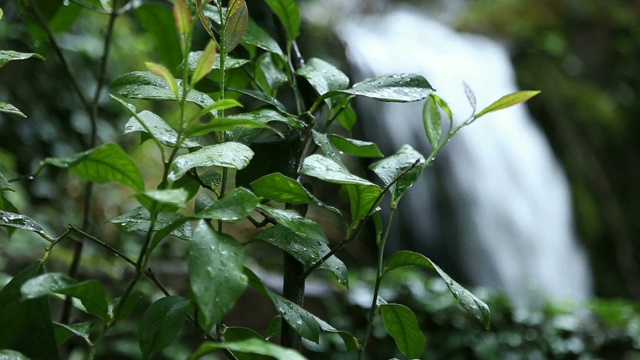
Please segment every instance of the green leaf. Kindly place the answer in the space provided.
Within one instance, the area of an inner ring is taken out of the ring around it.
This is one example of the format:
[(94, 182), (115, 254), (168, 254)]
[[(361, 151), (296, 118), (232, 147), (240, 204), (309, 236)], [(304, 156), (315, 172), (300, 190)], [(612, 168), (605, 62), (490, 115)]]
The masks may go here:
[[(30, 360), (28, 357), (19, 352), (12, 350), (8, 350), (4, 349), (6, 350), (0, 350), (0, 360)], [(0, 19), (2, 14), (2, 10), (0, 8)]]
[(463, 82), (464, 91), (467, 98), (472, 108), (473, 113), (477, 112), (476, 111), (477, 103), (476, 98), (474, 93), (467, 83)]
[(8, 227), (15, 228), (27, 231), (35, 232), (41, 234), (45, 233), (43, 229), (32, 219), (27, 216), (5, 211), (0, 210), (0, 227)]
[[(326, 61), (316, 58), (311, 58), (306, 62), (304, 66), (296, 71), (297, 74), (306, 78), (319, 95), (323, 95), (331, 91), (339, 90), (343, 90), (347, 88), (349, 84), (349, 78), (340, 70)], [(332, 103), (328, 97), (326, 100), (331, 107)]]
[(264, 205), (259, 205), (258, 207), (263, 210), (279, 224), (287, 228), (305, 239), (311, 239), (320, 240), (326, 243), (329, 242), (321, 227), (315, 222), (301, 216), (296, 212), (292, 210), (277, 209)]
[[(193, 87), (203, 78), (210, 73), (213, 68), (215, 62), (216, 56), (216, 48), (217, 44), (213, 41), (209, 41), (209, 42), (200, 56), (191, 79), (191, 86)], [(191, 56), (191, 52), (189, 55)]]
[(194, 216), (195, 218), (206, 219), (213, 219), (231, 222), (237, 222), (241, 221), (250, 215), (256, 208), (261, 200), (252, 193), (253, 192), (241, 187), (233, 190), (227, 194), (225, 196)]
[(352, 226), (355, 226), (358, 222), (364, 218), (379, 205), (380, 196), (382, 193), (382, 189), (376, 185), (375, 186), (363, 185), (346, 185), (350, 200), (350, 208), (352, 216)]
[(81, 177), (87, 180), (100, 183), (109, 182), (117, 182), (138, 191), (144, 191), (144, 183), (139, 169), (130, 157), (116, 143), (108, 143), (99, 147), (64, 158), (47, 158), (41, 164), (41, 168), (46, 165), (50, 165), (62, 168), (69, 169)]
[(218, 118), (213, 119), (207, 123), (197, 124), (187, 129), (186, 134), (188, 136), (202, 136), (213, 132), (228, 131), (240, 128), (263, 128), (270, 129), (276, 133), (281, 134), (278, 130), (262, 122), (251, 119), (235, 118), (230, 117), (228, 118)]
[(319, 132), (315, 130), (312, 130), (312, 134), (314, 142), (318, 145), (325, 155), (327, 157), (344, 169), (344, 170), (348, 172), (347, 167), (345, 166), (337, 152), (335, 150), (327, 135), (323, 133)]
[[(181, 80), (175, 79), (179, 89), (178, 97), (175, 95), (164, 79), (150, 72), (135, 71), (124, 75), (111, 82), (110, 90), (119, 96), (126, 98), (133, 99), (160, 100), (179, 100), (182, 95), (182, 91)], [(214, 104), (214, 100), (207, 94), (191, 89), (187, 95), (187, 101), (194, 103), (203, 108), (205, 108)]]
[(251, 97), (255, 99), (265, 103), (273, 106), (282, 112), (286, 112), (287, 110), (285, 106), (281, 102), (275, 98), (261, 91), (258, 91), (238, 88), (228, 87), (227, 90), (240, 93)]
[(322, 155), (315, 154), (306, 158), (300, 171), (300, 173), (331, 183), (346, 185), (351, 184), (356, 185), (377, 186), (367, 180), (354, 175), (334, 161)]
[(478, 113), (472, 118), (476, 119), (488, 113), (507, 108), (521, 103), (526, 101), (540, 93), (540, 91), (536, 90), (534, 91), (521, 91), (506, 95), (496, 101)]
[(273, 173), (264, 176), (251, 183), (251, 187), (259, 196), (271, 199), (279, 202), (293, 204), (295, 205), (313, 203), (313, 200), (310, 194), (299, 182), (280, 173)]
[(399, 179), (392, 185), (390, 189), (392, 197), (391, 202), (391, 206), (395, 208), (403, 195), (417, 180), (425, 165), (425, 158), (409, 145), (403, 145), (395, 154), (371, 165), (369, 168), (375, 172), (383, 181), (387, 186), (399, 177)]
[[(20, 352), (25, 356), (36, 359), (47, 359), (58, 360), (58, 355), (49, 307), (48, 299), (44, 298), (22, 301), (20, 290), (24, 283), (44, 272), (44, 266), (42, 261), (36, 261), (25, 268), (0, 290), (0, 325), (0, 349), (12, 350)], [(34, 334), (37, 334), (37, 341), (34, 341)]]
[(106, 293), (101, 283), (96, 280), (91, 280), (80, 282), (64, 274), (58, 273), (47, 273), (29, 280), (21, 287), (22, 299), (34, 299), (56, 293), (71, 296), (80, 299), (87, 312), (102, 319), (106, 319), (108, 312), (108, 303)]
[(233, 50), (240, 42), (247, 28), (248, 16), (248, 9), (245, 0), (231, 0), (227, 10), (226, 17), (227, 15), (225, 26), (225, 48), (227, 53)]
[(169, 173), (167, 177), (169, 181), (174, 181), (182, 177), (189, 170), (196, 167), (202, 167), (217, 166), (231, 168), (238, 170), (247, 166), (254, 154), (250, 148), (240, 143), (234, 142), (226, 142), (224, 143), (208, 146), (191, 153), (178, 156), (171, 165)]
[(263, 109), (255, 111), (230, 116), (229, 119), (244, 120), (250, 120), (258, 122), (265, 124), (272, 122), (280, 122), (285, 124), (295, 129), (303, 129), (306, 125), (301, 121), (293, 117), (289, 116), (285, 116), (276, 111), (268, 109)]
[(5, 191), (15, 191), (8, 181), (6, 180), (2, 174), (0, 174), (0, 192)]
[(182, 49), (171, 9), (163, 4), (149, 3), (147, 2), (142, 5), (135, 7), (135, 14), (140, 24), (147, 34), (151, 36), (155, 46), (153, 46), (154, 51), (169, 69), (176, 69), (182, 61)]
[(172, 343), (181, 330), (188, 311), (190, 306), (190, 301), (179, 296), (169, 296), (160, 299), (153, 303), (145, 312), (138, 325), (138, 336), (139, 344), (144, 359), (148, 359), (152, 354), (160, 351)]
[[(126, 232), (138, 231), (145, 232), (149, 230), (151, 222), (150, 221), (150, 212), (145, 208), (140, 206), (127, 213), (110, 220), (110, 222), (114, 224), (120, 229)], [(179, 238), (186, 240), (191, 239), (191, 227), (184, 215), (176, 212), (171, 212), (167, 213), (160, 213), (157, 218), (154, 229), (159, 231), (179, 220), (184, 219), (185, 223), (182, 224), (177, 228), (171, 231), (171, 234)]]
[(436, 99), (432, 93), (425, 103), (423, 108), (423, 112), (422, 116), (424, 128), (428, 139), (434, 149), (438, 147), (442, 135), (441, 124), (441, 116), (439, 108)]
[(173, 212), (179, 209), (186, 207), (186, 203), (188, 199), (188, 192), (182, 188), (177, 189), (173, 189), (155, 190), (138, 193), (132, 195), (146, 208), (152, 212)]
[(305, 360), (305, 358), (297, 352), (263, 340), (252, 338), (247, 340), (220, 343), (208, 342), (203, 343), (194, 354), (189, 357), (189, 360), (196, 360), (212, 352), (222, 349), (227, 349), (231, 351), (248, 353), (273, 357), (277, 360)]
[[(277, 225), (258, 234), (255, 239), (267, 242), (283, 250), (308, 267), (312, 266), (330, 252), (328, 245), (322, 241), (315, 239), (304, 238), (300, 236), (281, 225)], [(327, 259), (319, 268), (325, 270), (332, 272), (340, 283), (348, 288), (348, 278), (347, 269), (343, 262), (334, 255)]]
[(256, 290), (271, 299), (277, 311), (293, 329), (303, 337), (316, 343), (319, 343), (320, 328), (315, 316), (296, 304), (275, 293), (265, 286), (263, 282), (249, 269), (245, 267), (245, 273), (249, 280), (249, 284)]
[[(235, 327), (226, 327), (224, 331), (224, 336), (225, 342), (231, 342), (244, 341), (250, 339), (255, 339), (265, 341), (265, 340), (260, 334), (249, 328), (241, 327)], [(256, 353), (245, 353), (234, 351), (234, 354), (237, 360), (272, 360), (273, 358), (268, 356), (255, 354)]]
[[(150, 134), (155, 139), (166, 146), (175, 147), (178, 140), (178, 133), (161, 118), (152, 112), (144, 110), (129, 119), (125, 126), (124, 135), (135, 132), (142, 132)], [(181, 143), (181, 148), (193, 148), (200, 147), (197, 141), (188, 139), (186, 139)]]
[(444, 281), (460, 305), (480, 321), (482, 322), (485, 328), (489, 329), (490, 325), (490, 311), (487, 305), (447, 275), (447, 274), (428, 258), (418, 253), (407, 251), (399, 251), (386, 261), (384, 267), (383, 276), (396, 269), (404, 267), (415, 266), (422, 267), (435, 270)]
[(288, 39), (288, 43), (293, 42), (299, 33), (301, 19), (299, 10), (294, 0), (265, 0), (265, 1), (284, 26)]
[(179, 90), (178, 85), (176, 80), (168, 69), (161, 65), (151, 62), (145, 62), (145, 65), (149, 71), (150, 71), (154, 74), (159, 76), (163, 78), (176, 98), (179, 96)]
[[(175, 24), (182, 41), (184, 41), (187, 36), (192, 30), (192, 23), (191, 14), (189, 9), (183, 0), (175, 0), (174, 2), (173, 13)], [(185, 46), (184, 42), (182, 48), (186, 47)]]
[(0, 112), (3, 112), (12, 114), (20, 116), (24, 118), (28, 117), (17, 108), (11, 104), (4, 102), (0, 101)]
[(72, 324), (64, 324), (56, 322), (53, 322), (54, 330), (56, 339), (56, 343), (58, 346), (74, 335), (81, 337), (87, 344), (91, 344), (90, 335), (90, 331), (93, 324), (94, 323), (91, 321)]
[(409, 358), (421, 358), (426, 342), (424, 335), (420, 330), (415, 315), (410, 309), (405, 306), (397, 304), (382, 304), (380, 308), (384, 326), (387, 331), (394, 339), (398, 348), (403, 354)]
[(195, 227), (189, 250), (189, 264), (191, 291), (204, 319), (204, 327), (207, 332), (227, 314), (234, 306), (236, 302), (245, 290), (247, 279), (243, 272), (244, 260), (244, 254), (242, 245), (230, 236), (215, 231), (204, 221), (199, 221)]
[(38, 54), (34, 53), (26, 53), (18, 52), (10, 50), (0, 50), (0, 68), (6, 65), (9, 61), (22, 60), (28, 59), (33, 57), (44, 60), (44, 57)]
[(414, 74), (402, 74), (395, 74), (385, 75), (370, 79), (354, 84), (352, 88), (343, 90), (332, 91), (324, 95), (323, 98), (334, 96), (341, 93), (363, 96), (383, 101), (396, 102), (413, 102), (423, 100), (434, 90), (429, 83), (423, 76)]
[[(205, 51), (194, 51), (189, 53), (188, 60), (189, 71), (195, 71), (203, 56)], [(227, 55), (225, 62), (225, 70), (233, 69), (238, 68), (242, 66), (251, 62), (250, 60), (242, 59), (235, 58)], [(215, 69), (220, 69), (220, 56), (214, 56), (215, 58), (208, 71)]]
[(284, 71), (283, 66), (280, 66), (281, 61), (274, 61), (275, 56), (268, 52), (261, 55), (255, 62), (256, 66), (255, 79), (269, 95), (276, 96), (276, 90), (288, 81), (288, 77)]
[(328, 138), (331, 142), (337, 149), (341, 151), (355, 156), (362, 157), (382, 157), (384, 156), (376, 144), (371, 142), (362, 141), (354, 139), (346, 138), (338, 135), (332, 134), (327, 134)]

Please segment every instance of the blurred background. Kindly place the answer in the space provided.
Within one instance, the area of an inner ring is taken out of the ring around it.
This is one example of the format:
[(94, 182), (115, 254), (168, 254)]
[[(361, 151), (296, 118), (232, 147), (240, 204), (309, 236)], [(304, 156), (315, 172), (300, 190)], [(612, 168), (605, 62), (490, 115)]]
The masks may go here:
[[(632, 0), (581, 0), (358, 1), (300, 0), (304, 21), (300, 43), (304, 57), (318, 56), (345, 70), (354, 81), (388, 72), (421, 72), (450, 104), (457, 122), (465, 119), (471, 111), (461, 81), (465, 81), (475, 93), (479, 109), (514, 89), (539, 89), (543, 92), (524, 106), (484, 118), (461, 132), (407, 197), (392, 246), (423, 251), (463, 284), (489, 286), (508, 295), (480, 289), (494, 311), (494, 333), (484, 333), (442, 295), (447, 291), (431, 279), (408, 273), (388, 288), (388, 299), (396, 297), (425, 310), (423, 327), (430, 330), (431, 358), (484, 358), (513, 353), (513, 358), (573, 358), (592, 350), (595, 358), (638, 359), (640, 324), (636, 302), (640, 300), (640, 147), (635, 143), (640, 134), (640, 59), (640, 2)], [(23, 19), (15, 1), (0, 1), (5, 16), (0, 22), (0, 49), (40, 53), (48, 59), (13, 62), (0, 69), (0, 98), (24, 111), (28, 120), (0, 113), (0, 171), (7, 179), (31, 173), (45, 157), (68, 155), (83, 150), (89, 133), (88, 120), (42, 31)], [(108, 15), (92, 12), (77, 4), (98, 4), (98, 1), (40, 1), (40, 6), (53, 8), (49, 20), (86, 93), (93, 91)], [(78, 223), (82, 208), (84, 182), (64, 171), (49, 169), (35, 180), (12, 183), (18, 192), (5, 195), (15, 206), (54, 233), (60, 233), (68, 223)], [(157, 61), (176, 68), (175, 54), (158, 45), (167, 40), (147, 30), (147, 21), (163, 21), (169, 13), (166, 1), (140, 1), (140, 7), (118, 18), (107, 76), (110, 80), (129, 71), (144, 69), (144, 61)], [(431, 149), (421, 133), (420, 107), (390, 107), (358, 102), (361, 126), (353, 132), (379, 142), (388, 156), (406, 141), (426, 154)], [(0, 284), (5, 283), (28, 263), (41, 256), (44, 243), (18, 231), (10, 237), (4, 229), (0, 231)], [(123, 189), (110, 185), (97, 185), (94, 220), (99, 225), (131, 209), (132, 204)], [(99, 142), (118, 141), (127, 118), (104, 92), (100, 102)], [(323, 308), (336, 327), (356, 326), (364, 306), (357, 298), (347, 298), (346, 305), (330, 298)], [(88, 248), (87, 274), (117, 283), (122, 268), (96, 250)], [(96, 227), (99, 236), (111, 239), (127, 253), (137, 252), (136, 236), (122, 235), (111, 224)], [(171, 261), (184, 255), (184, 245), (167, 245), (161, 267), (177, 278), (187, 270)], [(273, 25), (264, 3), (249, 1), (249, 14), (269, 30)], [(50, 267), (65, 270), (72, 252), (60, 246)], [(592, 315), (578, 316), (572, 301), (594, 299), (587, 307)], [(309, 350), (325, 360), (334, 343)], [(368, 279), (367, 269), (358, 270), (352, 289)], [(347, 256), (367, 260), (371, 255), (356, 247)], [(144, 146), (133, 153), (134, 158), (145, 159), (149, 152)], [(157, 177), (157, 169), (143, 168), (147, 177)], [(519, 310), (511, 305), (534, 305), (535, 310)], [(122, 146), (132, 148), (137, 140), (129, 137)], [(382, 344), (390, 339), (377, 335)]]

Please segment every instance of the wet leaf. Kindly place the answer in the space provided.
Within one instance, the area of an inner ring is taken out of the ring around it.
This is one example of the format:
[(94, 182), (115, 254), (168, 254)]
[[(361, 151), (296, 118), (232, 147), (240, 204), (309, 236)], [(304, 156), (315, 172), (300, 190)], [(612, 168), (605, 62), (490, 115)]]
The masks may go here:
[[(258, 234), (255, 239), (267, 242), (283, 250), (308, 267), (312, 266), (330, 252), (330, 248), (325, 242), (315, 239), (304, 238), (284, 227), (280, 225), (276, 225)], [(332, 272), (340, 283), (348, 288), (348, 278), (347, 269), (343, 262), (334, 255), (327, 259), (319, 268), (325, 270)]]
[(179, 296), (169, 296), (160, 299), (151, 304), (142, 317), (138, 325), (138, 336), (139, 344), (144, 359), (148, 359), (152, 354), (160, 351), (172, 343), (181, 330), (190, 306), (190, 301)]
[(296, 205), (312, 203), (313, 201), (309, 193), (299, 182), (280, 173), (273, 173), (264, 176), (251, 183), (251, 186), (256, 193), (260, 196), (284, 203), (288, 203)]
[(21, 291), (23, 300), (30, 299), (34, 299), (49, 295), (53, 293), (68, 295), (77, 298), (81, 301), (87, 312), (102, 319), (106, 319), (108, 312), (108, 303), (106, 293), (101, 283), (96, 280), (91, 280), (80, 282), (64, 274), (58, 273), (47, 273), (29, 280), (21, 287)]
[(74, 335), (82, 338), (87, 344), (91, 344), (90, 337), (90, 331), (93, 324), (94, 323), (91, 321), (72, 324), (64, 324), (56, 322), (53, 322), (54, 329), (56, 340), (56, 344), (59, 345), (65, 342), (69, 338)]
[(541, 92), (536, 90), (537, 91), (521, 91), (506, 95), (496, 101), (484, 109), (474, 116), (474, 120), (488, 113), (503, 109), (522, 103), (539, 94)]
[[(176, 146), (178, 139), (178, 133), (167, 123), (157, 115), (149, 111), (144, 110), (129, 119), (125, 126), (124, 135), (135, 132), (144, 132), (150, 134), (155, 139), (164, 145), (172, 147)], [(182, 142), (181, 147), (184, 148), (193, 148), (200, 147), (199, 143), (194, 140), (187, 139)]]
[(32, 219), (27, 216), (6, 211), (0, 210), (0, 227), (9, 227), (44, 234), (44, 230)]
[(6, 180), (2, 174), (0, 174), (0, 192), (5, 191), (15, 191), (8, 181)]
[(247, 146), (236, 142), (226, 142), (224, 143), (208, 146), (191, 153), (182, 155), (177, 157), (171, 166), (168, 176), (168, 180), (174, 181), (182, 177), (189, 170), (196, 167), (204, 167), (217, 166), (231, 168), (238, 170), (247, 166), (254, 154), (252, 150)]
[(395, 154), (373, 164), (369, 168), (375, 172), (383, 181), (387, 186), (400, 177), (390, 188), (392, 197), (391, 202), (391, 206), (395, 208), (403, 195), (416, 181), (424, 168), (425, 161), (424, 157), (409, 145), (404, 145)]
[(304, 238), (320, 240), (326, 243), (329, 242), (321, 227), (315, 222), (301, 216), (296, 212), (292, 210), (277, 209), (264, 205), (259, 205), (258, 207), (263, 210), (279, 224), (285, 227)]
[[(4, 349), (5, 350), (0, 350), (0, 359), (3, 360), (30, 360), (28, 357), (17, 351)], [(0, 17), (1, 19), (2, 12), (0, 8)]]
[(141, 193), (137, 193), (133, 195), (145, 208), (152, 212), (173, 212), (179, 209), (186, 207), (186, 203), (188, 199), (188, 192), (184, 189), (180, 188), (178, 189), (169, 189), (148, 191)]
[(367, 180), (354, 175), (334, 161), (322, 155), (315, 154), (306, 158), (301, 169), (300, 173), (317, 178), (330, 183), (346, 185), (351, 184), (356, 185), (377, 186)]
[(138, 191), (144, 191), (144, 183), (139, 169), (133, 160), (115, 143), (108, 143), (99, 147), (67, 157), (61, 158), (47, 158), (41, 164), (41, 168), (46, 165), (50, 165), (62, 168), (68, 169), (85, 179), (90, 181), (102, 183), (107, 182), (117, 182)]
[(233, 190), (227, 194), (221, 199), (215, 202), (202, 211), (197, 213), (194, 217), (204, 219), (212, 219), (232, 222), (237, 222), (241, 221), (250, 215), (256, 208), (260, 201), (252, 192), (244, 188), (240, 187)]
[(432, 261), (423, 255), (414, 252), (406, 251), (399, 251), (386, 261), (384, 265), (383, 276), (389, 272), (399, 268), (414, 266), (422, 267), (435, 270), (444, 281), (460, 305), (480, 321), (488, 330), (490, 326), (490, 311), (487, 305), (470, 292), (460, 285), (450, 277)]
[(324, 97), (334, 96), (341, 93), (363, 96), (372, 98), (383, 101), (396, 102), (413, 102), (423, 100), (434, 90), (429, 83), (423, 76), (414, 74), (402, 74), (395, 74), (385, 75), (370, 79), (354, 84), (352, 88), (348, 89), (328, 92)]
[(385, 329), (394, 339), (399, 350), (406, 356), (411, 359), (421, 357), (425, 347), (426, 341), (424, 335), (419, 328), (417, 319), (415, 315), (410, 309), (403, 305), (395, 304), (382, 304), (380, 308), (381, 313)]
[[(145, 208), (140, 206), (127, 213), (110, 220), (110, 222), (114, 224), (123, 231), (128, 232), (136, 231), (145, 232), (149, 230), (150, 226), (150, 212)], [(188, 240), (191, 238), (191, 227), (184, 215), (176, 212), (170, 212), (166, 213), (159, 213), (155, 225), (155, 231), (159, 231), (165, 228), (171, 224), (185, 218), (185, 222), (175, 229), (171, 231), (171, 234), (181, 239)]]
[(273, 357), (277, 360), (305, 360), (305, 358), (296, 351), (282, 347), (277, 344), (254, 338), (244, 340), (220, 343), (206, 342), (201, 345), (196, 352), (189, 357), (189, 360), (196, 360), (212, 352), (222, 349), (227, 349), (234, 352), (242, 352)]
[(378, 147), (375, 143), (353, 139), (343, 137), (338, 135), (332, 134), (327, 134), (328, 138), (331, 142), (338, 150), (355, 156), (362, 157), (382, 157), (384, 156)]
[(145, 62), (145, 65), (149, 71), (150, 71), (154, 74), (159, 76), (163, 78), (176, 98), (178, 97), (179, 93), (179, 89), (176, 80), (168, 69), (163, 66), (162, 65), (150, 62)]
[(28, 117), (17, 108), (13, 105), (5, 102), (0, 101), (0, 112), (3, 112), (20, 116), (24, 118)]
[[(317, 91), (319, 95), (324, 95), (330, 91), (343, 90), (347, 88), (349, 84), (349, 78), (340, 70), (331, 64), (321, 59), (315, 58), (311, 58), (306, 62), (304, 66), (296, 71), (297, 74), (306, 78), (313, 88)], [(330, 107), (332, 107), (332, 102), (330, 98), (325, 99)]]
[(189, 264), (191, 291), (201, 313), (204, 318), (203, 325), (207, 332), (227, 314), (234, 306), (236, 302), (245, 290), (247, 279), (243, 272), (244, 260), (244, 253), (242, 245), (230, 236), (215, 231), (209, 224), (201, 220), (195, 226), (189, 250)]
[(34, 53), (25, 53), (9, 50), (0, 50), (0, 68), (6, 65), (8, 62), (18, 60), (23, 60), (31, 58), (37, 58), (43, 60), (45, 58), (38, 54)]

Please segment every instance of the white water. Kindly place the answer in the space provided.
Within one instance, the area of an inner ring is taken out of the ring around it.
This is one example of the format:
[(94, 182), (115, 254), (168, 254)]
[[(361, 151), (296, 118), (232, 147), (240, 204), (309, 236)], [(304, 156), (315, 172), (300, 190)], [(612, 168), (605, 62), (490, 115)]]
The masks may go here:
[[(574, 232), (570, 194), (567, 181), (545, 137), (532, 121), (524, 106), (517, 106), (482, 118), (459, 133), (436, 162), (441, 165), (426, 172), (442, 171), (441, 176), (452, 192), (457, 222), (447, 228), (437, 216), (440, 210), (434, 203), (433, 174), (425, 174), (403, 200), (414, 227), (411, 232), (420, 236), (414, 241), (437, 242), (437, 237), (456, 231), (460, 239), (452, 257), (460, 263), (465, 274), (474, 284), (505, 290), (518, 305), (537, 303), (543, 296), (557, 301), (567, 299), (580, 300), (588, 298), (591, 292), (591, 282), (587, 262)], [(346, 44), (349, 57), (355, 68), (355, 80), (388, 73), (411, 72), (424, 75), (450, 105), (458, 122), (467, 118), (471, 111), (463, 90), (463, 80), (475, 91), (479, 109), (504, 95), (517, 90), (512, 67), (506, 50), (501, 44), (481, 36), (457, 33), (442, 25), (419, 15), (415, 9), (401, 8), (380, 16), (347, 17), (337, 27), (337, 32)], [(365, 122), (374, 141), (388, 140), (392, 145), (386, 149), (398, 149), (403, 143), (409, 143), (427, 156), (430, 148), (423, 132), (421, 117), (421, 104), (395, 104), (366, 102)], [(404, 239), (391, 239), (398, 243)]]

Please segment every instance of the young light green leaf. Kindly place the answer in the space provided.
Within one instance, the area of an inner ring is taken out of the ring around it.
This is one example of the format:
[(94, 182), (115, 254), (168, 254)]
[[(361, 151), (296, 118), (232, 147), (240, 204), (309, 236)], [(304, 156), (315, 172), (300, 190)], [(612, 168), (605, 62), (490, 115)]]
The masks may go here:
[(441, 137), (442, 133), (441, 126), (441, 116), (439, 107), (433, 94), (431, 94), (426, 101), (424, 105), (423, 110), (422, 116), (425, 132), (429, 141), (434, 149), (438, 147)]
[(151, 62), (145, 62), (145, 65), (149, 71), (150, 71), (154, 74), (159, 76), (163, 78), (176, 98), (177, 99), (179, 95), (179, 90), (178, 85), (176, 80), (168, 69), (161, 65)]
[(396, 269), (404, 267), (417, 266), (435, 270), (444, 281), (460, 305), (480, 321), (481, 321), (487, 330), (490, 326), (490, 311), (487, 305), (470, 292), (460, 285), (428, 258), (418, 253), (407, 251), (399, 251), (386, 261), (384, 267), (383, 276)]
[(240, 42), (247, 29), (248, 15), (248, 9), (245, 0), (231, 0), (226, 13), (227, 18), (225, 24), (225, 48), (227, 53), (233, 50)]
[(213, 68), (215, 62), (216, 56), (216, 48), (217, 44), (212, 39), (207, 45), (198, 60), (197, 65), (194, 70), (191, 81), (191, 87), (193, 87), (203, 78), (210, 73)]
[(234, 352), (240, 352), (268, 356), (275, 358), (277, 360), (306, 360), (303, 356), (294, 350), (282, 347), (277, 344), (254, 338), (244, 340), (220, 343), (208, 342), (203, 343), (188, 359), (191, 360), (196, 360), (212, 352), (222, 349), (227, 349)]
[[(181, 96), (182, 91), (181, 84), (181, 80), (175, 79), (179, 89), (179, 93), (177, 97), (163, 78), (156, 75), (150, 72), (142, 72), (138, 71), (126, 74), (114, 80), (110, 86), (110, 90), (119, 96), (126, 98), (133, 99), (160, 100), (178, 100)], [(213, 105), (215, 102), (210, 96), (197, 90), (191, 89), (187, 95), (187, 101), (194, 103), (203, 108)]]
[(391, 184), (396, 181), (390, 188), (392, 197), (391, 202), (392, 209), (397, 207), (398, 202), (404, 194), (417, 180), (425, 165), (425, 158), (418, 152), (408, 145), (403, 145), (400, 150), (393, 155), (371, 165), (369, 168), (375, 172), (383, 181), (387, 185)]
[(44, 160), (36, 173), (39, 173), (44, 166), (50, 165), (70, 170), (86, 180), (102, 183), (107, 182), (117, 182), (138, 191), (144, 191), (144, 184), (140, 170), (130, 157), (116, 143), (108, 143), (99, 147), (64, 158), (48, 158)]
[(299, 182), (280, 173), (273, 173), (264, 176), (251, 183), (251, 186), (256, 193), (260, 196), (280, 202), (292, 204), (296, 205), (303, 204), (313, 203), (313, 200), (309, 193)]
[(506, 95), (496, 101), (478, 113), (472, 118), (476, 119), (488, 113), (507, 108), (521, 103), (526, 101), (540, 93), (540, 91), (536, 90), (534, 91), (521, 91)]
[(198, 119), (203, 116), (208, 114), (213, 115), (217, 115), (217, 111), (230, 109), (236, 107), (242, 107), (242, 104), (235, 100), (231, 99), (222, 99), (217, 101), (213, 104), (202, 109), (201, 109), (199, 113), (192, 117), (192, 119)]
[(154, 353), (160, 351), (172, 343), (181, 330), (190, 305), (190, 301), (179, 296), (169, 296), (160, 299), (153, 303), (145, 312), (138, 325), (138, 335), (139, 345), (143, 355), (143, 359), (147, 359)]
[(338, 135), (332, 134), (328, 134), (327, 137), (331, 142), (338, 150), (355, 156), (362, 157), (382, 157), (384, 156), (376, 144), (372, 142), (363, 141), (354, 139), (346, 138)]
[(420, 331), (417, 319), (415, 315), (410, 309), (403, 305), (397, 304), (382, 304), (380, 308), (384, 326), (387, 331), (394, 339), (399, 350), (406, 356), (411, 359), (421, 357), (425, 347), (426, 341), (424, 334)]
[(17, 108), (13, 105), (5, 102), (0, 101), (0, 112), (3, 112), (20, 116), (24, 118), (28, 117)]
[[(330, 249), (326, 243), (316, 239), (304, 238), (300, 236), (281, 225), (277, 225), (258, 234), (255, 239), (267, 242), (287, 252), (303, 264), (308, 267), (312, 266), (330, 252)], [(347, 269), (343, 262), (334, 255), (325, 261), (319, 268), (325, 270), (332, 271), (339, 283), (348, 288), (348, 278)]]
[(233, 308), (236, 302), (245, 290), (247, 279), (243, 272), (244, 260), (244, 254), (242, 245), (230, 236), (217, 232), (207, 223), (201, 220), (196, 224), (189, 249), (189, 266), (191, 290), (196, 301), (201, 314), (204, 318), (204, 330), (208, 332), (217, 323)]
[(315, 222), (301, 216), (296, 212), (292, 210), (286, 210), (273, 208), (265, 205), (259, 205), (258, 207), (263, 210), (279, 224), (287, 228), (302, 237), (312, 239), (321, 240), (328, 244), (328, 240), (321, 227)]
[(151, 212), (173, 212), (179, 209), (186, 207), (186, 203), (188, 199), (188, 192), (182, 188), (177, 189), (171, 189), (155, 190), (138, 193), (133, 195), (140, 203), (142, 205)]
[[(31, 264), (22, 270), (15, 276), (0, 291), (0, 325), (0, 349), (11, 349), (21, 352), (26, 357), (14, 359), (23, 359), (27, 357), (35, 359), (50, 359), (55, 360), (59, 359), (52, 323), (48, 299), (43, 297), (37, 299), (22, 301), (20, 291), (24, 283), (44, 272), (44, 262), (40, 260)], [(37, 341), (25, 341), (25, 339), (33, 339), (34, 334), (38, 334)], [(16, 354), (8, 354), (12, 356)]]
[(100, 318), (105, 319), (108, 313), (108, 303), (106, 293), (101, 283), (96, 280), (92, 280), (80, 282), (64, 274), (58, 273), (47, 273), (31, 279), (21, 286), (22, 299), (34, 299), (54, 293), (68, 295), (80, 299), (87, 312)]
[[(56, 322), (53, 322), (54, 330), (56, 339), (56, 343), (58, 346), (66, 341), (70, 337), (74, 335), (82, 338), (87, 344), (91, 344), (90, 337), (90, 331), (94, 321), (89, 321), (73, 324), (64, 324)], [(1, 355), (0, 359), (2, 359)]]
[(298, 36), (300, 27), (301, 19), (299, 10), (294, 0), (265, 0), (273, 12), (279, 19), (283, 25), (287, 34), (288, 40), (287, 38), (288, 43), (293, 42)]
[(470, 87), (466, 82), (463, 82), (463, 84), (465, 95), (470, 104), (472, 108), (473, 113), (477, 112), (476, 111), (477, 103), (476, 98), (474, 93)]
[[(129, 119), (125, 126), (124, 135), (135, 132), (144, 132), (149, 134), (160, 143), (170, 147), (174, 147), (177, 145), (178, 137), (178, 133), (166, 122), (160, 117), (154, 113), (146, 110), (144, 110)], [(200, 147), (199, 143), (196, 140), (186, 139), (181, 143), (181, 148), (195, 148)]]
[(232, 190), (221, 199), (215, 202), (202, 211), (195, 214), (194, 218), (207, 219), (213, 219), (231, 222), (237, 222), (241, 221), (250, 215), (255, 210), (261, 200), (247, 189), (241, 187)]
[(10, 50), (0, 50), (0, 68), (6, 65), (9, 61), (22, 60), (28, 59), (33, 57), (44, 60), (44, 57), (38, 54), (34, 53), (26, 53), (18, 52)]
[(192, 22), (190, 10), (183, 0), (175, 0), (173, 10), (175, 24), (181, 39), (183, 50), (185, 46), (184, 42), (189, 33), (191, 33), (192, 29)]
[(168, 176), (168, 180), (175, 181), (183, 176), (186, 172), (195, 167), (202, 167), (217, 166), (231, 168), (238, 170), (247, 166), (254, 154), (252, 150), (247, 146), (236, 142), (226, 142), (224, 143), (208, 146), (191, 153), (182, 155), (177, 157), (171, 166)]
[(341, 93), (363, 96), (383, 101), (394, 102), (413, 102), (425, 99), (434, 90), (427, 80), (422, 75), (400, 73), (402, 74), (395, 74), (385, 75), (370, 79), (354, 84), (352, 88), (329, 92), (322, 97), (334, 96)]
[[(109, 221), (123, 231), (128, 232), (136, 231), (145, 232), (149, 230), (151, 224), (149, 211), (145, 208), (140, 206), (127, 213), (126, 213)], [(173, 223), (185, 218), (184, 215), (176, 212), (171, 212), (158, 214), (154, 228), (156, 231), (160, 231)], [(186, 221), (189, 219), (185, 219), (185, 222), (175, 229), (171, 230), (171, 234), (181, 239), (188, 240), (191, 238), (191, 229), (190, 224)]]
[(2, 174), (0, 174), (0, 192), (5, 191), (15, 191), (8, 181), (6, 180)]
[(32, 219), (27, 216), (6, 211), (0, 210), (0, 227), (6, 227), (17, 228), (23, 230), (44, 234), (44, 230)]

